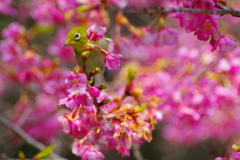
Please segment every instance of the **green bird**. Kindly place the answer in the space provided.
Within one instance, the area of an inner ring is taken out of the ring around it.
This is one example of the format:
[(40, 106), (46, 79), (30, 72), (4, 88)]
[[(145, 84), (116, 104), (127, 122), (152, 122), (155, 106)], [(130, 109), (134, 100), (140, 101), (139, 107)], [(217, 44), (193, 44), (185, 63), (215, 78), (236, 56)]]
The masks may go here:
[[(64, 47), (68, 45), (72, 46), (74, 50), (74, 52), (77, 62), (79, 66), (83, 66), (82, 53), (84, 46), (88, 41), (88, 40), (86, 37), (87, 27), (81, 27), (76, 27), (70, 30), (66, 38), (66, 41), (64, 45), (62, 46)], [(90, 51), (90, 55), (87, 59), (86, 63), (86, 67), (87, 71), (90, 71), (96, 68), (97, 67), (101, 69), (103, 68), (104, 57), (101, 53), (99, 49), (95, 48), (94, 49)], [(91, 44), (93, 44), (97, 45), (103, 49), (106, 50), (108, 49), (108, 43), (112, 40), (106, 36), (104, 36), (104, 37), (102, 40), (98, 41), (90, 41)]]

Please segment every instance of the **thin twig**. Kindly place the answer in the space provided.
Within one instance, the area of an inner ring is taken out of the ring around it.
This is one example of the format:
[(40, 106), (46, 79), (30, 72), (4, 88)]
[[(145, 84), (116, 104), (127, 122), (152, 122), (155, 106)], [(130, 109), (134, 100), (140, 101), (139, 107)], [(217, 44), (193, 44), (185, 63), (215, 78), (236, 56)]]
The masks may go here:
[(123, 13), (136, 14), (154, 14), (159, 13), (166, 14), (178, 12), (195, 13), (209, 14), (222, 15), (230, 14), (231, 15), (234, 17), (240, 17), (240, 10), (236, 10), (231, 8), (228, 8), (222, 5), (217, 3), (216, 6), (218, 8), (222, 10), (208, 10), (204, 9), (188, 8), (179, 7), (177, 8), (163, 8), (149, 9), (143, 8), (145, 9), (138, 9), (128, 8), (122, 9), (115, 7), (117, 6), (109, 5), (108, 8), (117, 11), (122, 11)]
[[(36, 148), (40, 150), (44, 149), (46, 146), (43, 144), (37, 141), (30, 136), (23, 130), (19, 127), (15, 125), (12, 123), (0, 113), (0, 123), (1, 123), (6, 127), (14, 132), (19, 136), (26, 142)], [(66, 159), (54, 153), (52, 153), (51, 156), (54, 159), (59, 159), (64, 160)]]
[(133, 144), (131, 150), (132, 148), (133, 156), (134, 156), (136, 160), (144, 160), (144, 159), (140, 151), (140, 146), (137, 144)]

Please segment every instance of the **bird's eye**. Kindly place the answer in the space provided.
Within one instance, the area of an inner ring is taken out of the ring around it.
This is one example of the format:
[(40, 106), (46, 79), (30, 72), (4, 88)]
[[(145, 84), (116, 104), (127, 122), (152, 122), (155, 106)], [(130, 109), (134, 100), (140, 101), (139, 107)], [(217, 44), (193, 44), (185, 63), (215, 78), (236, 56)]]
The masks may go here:
[(76, 33), (74, 36), (75, 41), (76, 40), (79, 40), (81, 36), (79, 33)]

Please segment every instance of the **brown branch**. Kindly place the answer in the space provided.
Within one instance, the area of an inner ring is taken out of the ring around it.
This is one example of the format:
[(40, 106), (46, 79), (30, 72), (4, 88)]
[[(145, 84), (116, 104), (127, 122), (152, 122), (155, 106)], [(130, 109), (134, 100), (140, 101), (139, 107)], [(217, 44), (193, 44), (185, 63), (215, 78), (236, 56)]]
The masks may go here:
[(175, 8), (165, 8), (147, 9), (136, 9), (130, 8), (120, 9), (115, 6), (111, 5), (108, 6), (109, 9), (117, 11), (122, 11), (123, 13), (138, 14), (154, 14), (159, 13), (166, 14), (178, 12), (195, 13), (209, 14), (222, 15), (230, 14), (231, 15), (234, 17), (240, 17), (240, 10), (235, 10), (231, 8), (228, 8), (222, 5), (217, 3), (216, 6), (218, 8), (222, 10), (218, 11), (220, 10), (207, 10), (203, 9), (185, 8), (181, 7)]
[[(12, 123), (0, 113), (0, 123), (1, 123), (7, 128), (13, 131), (14, 132), (23, 139), (23, 140), (37, 149), (41, 150), (45, 148), (46, 146), (43, 144), (37, 141), (30, 136), (23, 130), (18, 126), (17, 126)], [(53, 159), (58, 159), (65, 160), (65, 158), (61, 157), (58, 155), (54, 153), (52, 153), (51, 156)]]
[(217, 3), (216, 2), (216, 7), (222, 10), (223, 11), (229, 12), (227, 13), (230, 14), (234, 17), (240, 17), (240, 11), (239, 10), (235, 10), (232, 8), (228, 8), (225, 6), (221, 4)]

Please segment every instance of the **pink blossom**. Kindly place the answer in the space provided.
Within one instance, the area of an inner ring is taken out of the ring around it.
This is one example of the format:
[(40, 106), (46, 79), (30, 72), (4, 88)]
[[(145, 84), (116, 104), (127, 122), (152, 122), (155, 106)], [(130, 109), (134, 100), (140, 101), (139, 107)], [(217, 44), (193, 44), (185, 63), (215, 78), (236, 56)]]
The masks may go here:
[(12, 2), (12, 0), (1, 0), (0, 7), (0, 13), (2, 13), (7, 15), (14, 16), (16, 15), (16, 10), (11, 6)]
[[(29, 119), (29, 122), (24, 126), (25, 128), (26, 133), (33, 137), (34, 138), (41, 141), (45, 143), (49, 143), (56, 138), (56, 137), (61, 129), (61, 125), (58, 123), (57, 118), (59, 117), (59, 113), (55, 115), (51, 115), (51, 117), (47, 117), (44, 121), (41, 121), (41, 118), (38, 118), (36, 122), (36, 117), (34, 118)], [(48, 134), (43, 134), (39, 132), (40, 130), (45, 131), (43, 130), (47, 131)], [(34, 121), (35, 121), (36, 124), (32, 125)], [(45, 114), (50, 114), (46, 112)], [(29, 116), (28, 118), (30, 118)]]
[(31, 83), (33, 81), (37, 82), (40, 77), (38, 77), (38, 75), (33, 72), (29, 69), (25, 69), (21, 70), (21, 72), (16, 73), (16, 77), (19, 81), (20, 83), (25, 84)]
[(130, 156), (130, 152), (129, 149), (128, 149), (125, 147), (119, 146), (116, 148), (119, 153), (121, 153), (122, 157), (129, 157)]
[(155, 42), (157, 46), (160, 45), (158, 46), (169, 45), (173, 45), (177, 43), (178, 41), (178, 34), (179, 34), (177, 30), (173, 28), (166, 28), (161, 30), (157, 33), (154, 34), (158, 34), (155, 37)]
[[(57, 104), (57, 98), (53, 95), (51, 95), (41, 92), (37, 94), (35, 99), (31, 103), (24, 101), (19, 101), (19, 103), (16, 103), (16, 111), (20, 114), (15, 116), (13, 120), (12, 120), (14, 124), (19, 125), (20, 122), (22, 124), (21, 125), (24, 129), (26, 133), (30, 135), (32, 137), (42, 142), (46, 143), (50, 143), (50, 141), (54, 140), (54, 139), (61, 129), (61, 124), (60, 126), (57, 120), (57, 117), (61, 115), (63, 113), (57, 111), (56, 109), (58, 109)], [(29, 114), (28, 115), (26, 119), (22, 119), (22, 114), (27, 110)], [(41, 130), (47, 130), (49, 134), (43, 134), (38, 131)], [(31, 108), (30, 105), (34, 105), (34, 108)]]
[(235, 160), (240, 160), (240, 152), (234, 152), (233, 154), (233, 158), (237, 159)]
[(196, 37), (200, 40), (207, 41), (209, 39), (210, 35), (214, 35), (217, 31), (218, 29), (218, 25), (216, 19), (212, 18), (214, 17), (208, 17), (210, 18), (206, 18), (204, 22), (203, 22), (201, 27), (196, 30), (194, 34), (198, 36)]
[(87, 78), (85, 74), (83, 73), (76, 74), (72, 72), (68, 72), (67, 76), (65, 80), (66, 88), (67, 86), (67, 91), (72, 95), (76, 94), (77, 93), (85, 93), (85, 91), (87, 87)]
[(113, 70), (117, 69), (120, 65), (120, 60), (118, 60), (122, 57), (121, 55), (117, 55), (111, 54), (110, 53), (106, 55), (104, 61), (104, 66), (109, 69), (112, 70)]
[(101, 111), (102, 111), (106, 114), (110, 113), (115, 107), (114, 101), (112, 97), (110, 96), (105, 92), (101, 91), (99, 97), (97, 99), (98, 103), (100, 103), (104, 101), (105, 99), (109, 99), (110, 100), (107, 104), (103, 105), (100, 106)]
[(89, 106), (93, 105), (93, 99), (89, 93), (87, 92), (86, 92), (83, 94), (78, 95), (78, 98), (81, 105), (85, 106)]
[[(217, 20), (221, 17), (218, 15), (214, 15), (208, 16), (210, 15), (204, 15), (196, 13), (175, 13), (173, 14), (172, 14), (174, 18), (179, 18), (180, 20), (181, 27), (184, 27), (187, 33), (188, 32), (194, 32), (195, 35), (197, 35), (197, 39), (205, 41), (208, 40), (210, 36), (215, 34), (218, 29), (218, 25)], [(184, 1), (183, 3), (183, 7), (188, 8), (214, 10), (219, 10), (215, 7), (215, 3), (217, 3), (213, 0), (209, 1)], [(170, 6), (171, 8), (175, 8), (175, 6)]]
[(63, 17), (61, 12), (55, 8), (52, 7), (52, 6), (45, 4), (46, 5), (41, 5), (35, 12), (33, 16), (34, 19), (38, 22), (42, 24), (45, 24), (50, 25), (54, 23), (61, 23), (63, 21)]
[(80, 143), (82, 142), (76, 141), (73, 143), (72, 150), (73, 154), (74, 154), (81, 157), (82, 160), (101, 160), (105, 158), (103, 154), (99, 151), (97, 150), (92, 146), (84, 145)]
[(61, 11), (67, 11), (73, 9), (75, 9), (77, 6), (76, 0), (57, 0), (57, 2), (58, 6)]
[(91, 4), (92, 6), (96, 6), (101, 4), (102, 3), (97, 0), (77, 0), (78, 3), (83, 4)]
[(1, 56), (4, 62), (12, 62), (18, 60), (18, 59), (22, 54), (23, 51), (22, 50), (18, 44), (12, 39), (7, 39), (0, 42), (0, 50)]
[(99, 138), (98, 134), (92, 134), (88, 137), (88, 141), (89, 140), (91, 144), (96, 144), (98, 142)]
[(111, 3), (119, 7), (119, 8), (123, 8), (122, 9), (126, 7), (128, 3), (128, 1), (126, 0), (120, 0), (122, 1), (116, 0), (110, 0)]
[(104, 38), (104, 34), (106, 33), (107, 29), (104, 27), (102, 27), (96, 24), (92, 25), (92, 26), (88, 28), (86, 37), (91, 41), (98, 41)]
[(10, 38), (16, 40), (18, 40), (19, 36), (20, 38), (22, 28), (21, 27), (19, 23), (15, 22), (14, 22), (10, 24), (9, 24), (8, 28), (3, 29), (2, 33), (2, 37), (5, 38)]
[(67, 116), (60, 116), (58, 119), (58, 121), (62, 124), (63, 128), (63, 132), (66, 133), (67, 133), (75, 137), (77, 137), (85, 135), (87, 131), (82, 129), (83, 130), (79, 130), (79, 126), (81, 123), (82, 122), (78, 119), (73, 119)]
[(88, 92), (84, 92), (86, 93), (80, 94), (72, 95), (68, 97), (60, 99), (59, 101), (59, 105), (66, 105), (66, 107), (72, 110), (79, 107), (80, 105), (85, 106), (91, 106), (93, 103), (93, 99)]
[(228, 160), (230, 159), (220, 157), (216, 157), (218, 158), (215, 158), (215, 160)]
[(59, 100), (59, 105), (66, 105), (66, 107), (72, 110), (79, 107), (80, 104), (76, 98), (76, 96), (71, 96), (73, 97), (67, 97)]
[(178, 18), (180, 19), (180, 23), (181, 27), (184, 27), (187, 33), (188, 31), (188, 33), (194, 31), (201, 26), (203, 19), (201, 15), (189, 13), (180, 13), (177, 15), (177, 19)]
[(219, 52), (220, 54), (224, 54), (228, 52), (229, 49), (233, 49), (237, 47), (236, 41), (233, 39), (229, 37), (225, 36), (221, 36), (218, 40), (214, 42), (213, 40), (212, 43), (212, 51), (214, 51), (218, 46), (219, 48)]
[(65, 97), (66, 93), (66, 87), (64, 81), (64, 80), (66, 77), (67, 71), (63, 69), (57, 70), (53, 70), (54, 66), (54, 62), (53, 64), (52, 62), (50, 66), (46, 66), (46, 64), (42, 64), (42, 69), (45, 70), (52, 71), (44, 77), (44, 81), (40, 83), (42, 84), (40, 85), (43, 91), (47, 93), (56, 95), (57, 97), (61, 98)]
[(65, 42), (65, 39), (67, 34), (69, 30), (67, 29), (60, 29), (57, 31), (57, 35), (54, 41), (48, 46), (47, 50), (49, 54), (60, 58), (62, 62), (68, 62), (70, 63), (75, 62), (75, 58), (73, 48), (69, 46), (62, 48), (62, 44), (66, 43)]
[[(107, 26), (109, 25), (109, 21), (110, 20), (106, 19), (106, 14), (105, 10), (91, 10), (87, 12), (87, 15), (86, 15), (90, 25), (92, 25), (96, 24), (102, 26)], [(92, 7), (92, 4), (91, 5)]]

